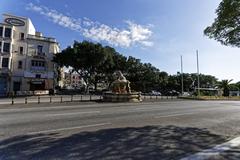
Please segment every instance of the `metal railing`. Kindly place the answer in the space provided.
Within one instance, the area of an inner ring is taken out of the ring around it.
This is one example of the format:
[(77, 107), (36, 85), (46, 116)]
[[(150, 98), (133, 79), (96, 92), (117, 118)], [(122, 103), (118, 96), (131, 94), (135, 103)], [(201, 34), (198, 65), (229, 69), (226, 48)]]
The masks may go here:
[(56, 42), (56, 39), (55, 38), (47, 37), (40, 36), (32, 35), (28, 35), (28, 38), (33, 39), (42, 40), (52, 42)]
[[(13, 97), (9, 98), (0, 99), (0, 105), (3, 104), (13, 104), (11, 105), (18, 104), (31, 104), (50, 103), (58, 103), (77, 102), (94, 102), (101, 101), (102, 99), (102, 95), (94, 95), (91, 94), (87, 95), (58, 95), (48, 96), (50, 95), (44, 96), (31, 96), (21, 97), (17, 97), (11, 96)], [(176, 96), (152, 96), (142, 95), (141, 97), (143, 101), (150, 101), (169, 100), (173, 100), (179, 98)]]
[(178, 99), (178, 96), (166, 96), (152, 95), (143, 95), (141, 96), (143, 100), (165, 100)]
[[(38, 96), (20, 97), (15, 97), (13, 96), (7, 100), (5, 98), (4, 104), (13, 104), (11, 105), (18, 104), (32, 104), (49, 103), (58, 103), (75, 102), (85, 102), (98, 101), (102, 99), (102, 96), (94, 95), (68, 95), (60, 96), (56, 95), (58, 96)], [(1, 106), (1, 102), (0, 100), (0, 104)]]

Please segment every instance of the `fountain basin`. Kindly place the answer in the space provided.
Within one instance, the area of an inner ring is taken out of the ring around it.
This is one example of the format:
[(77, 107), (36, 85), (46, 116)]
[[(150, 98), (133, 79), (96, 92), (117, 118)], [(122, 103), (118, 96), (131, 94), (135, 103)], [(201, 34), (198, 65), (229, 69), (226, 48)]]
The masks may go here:
[(139, 92), (123, 93), (118, 93), (108, 92), (104, 92), (103, 95), (103, 101), (106, 102), (140, 102), (142, 101), (141, 97), (141, 93)]

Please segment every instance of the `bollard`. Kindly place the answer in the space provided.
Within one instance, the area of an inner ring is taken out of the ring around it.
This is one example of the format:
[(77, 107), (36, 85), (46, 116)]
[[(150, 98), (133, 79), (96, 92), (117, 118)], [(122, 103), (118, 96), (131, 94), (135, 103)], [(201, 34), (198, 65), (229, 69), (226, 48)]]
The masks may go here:
[(52, 96), (50, 96), (50, 103), (52, 103)]
[(150, 99), (152, 99), (152, 95), (150, 95)]
[(25, 97), (25, 104), (29, 103), (27, 101), (27, 97)]
[(12, 106), (14, 103), (14, 97), (12, 95)]
[(158, 96), (156, 94), (156, 99), (158, 99)]
[(40, 96), (38, 96), (38, 104), (40, 104)]
[(61, 104), (63, 102), (62, 97), (61, 95)]
[(90, 101), (92, 101), (92, 95), (90, 93)]
[(73, 95), (71, 95), (71, 102), (73, 102)]
[(80, 101), (82, 101), (82, 94), (81, 97)]

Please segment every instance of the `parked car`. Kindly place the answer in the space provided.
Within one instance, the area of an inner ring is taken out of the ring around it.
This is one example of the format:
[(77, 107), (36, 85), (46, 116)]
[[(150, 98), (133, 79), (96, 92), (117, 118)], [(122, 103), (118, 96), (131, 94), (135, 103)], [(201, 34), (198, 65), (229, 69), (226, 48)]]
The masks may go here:
[(180, 94), (181, 93), (175, 90), (172, 90), (168, 92), (167, 95), (170, 96), (179, 96)]
[(153, 90), (150, 92), (150, 95), (155, 96), (161, 96), (161, 93), (157, 91)]
[(183, 92), (182, 96), (186, 97), (190, 96), (190, 93), (186, 92)]

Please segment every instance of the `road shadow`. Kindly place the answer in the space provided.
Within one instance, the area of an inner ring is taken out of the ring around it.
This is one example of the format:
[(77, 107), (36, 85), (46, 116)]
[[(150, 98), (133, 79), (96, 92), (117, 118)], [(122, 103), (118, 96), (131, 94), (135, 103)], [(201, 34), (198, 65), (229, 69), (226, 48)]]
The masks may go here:
[(61, 138), (57, 133), (49, 134), (25, 135), (14, 137), (0, 141), (0, 160), (76, 160), (129, 160), (133, 159), (140, 160), (163, 160), (167, 159), (171, 160), (178, 159), (203, 150), (203, 149), (207, 149), (226, 141), (226, 137), (212, 133), (206, 129), (172, 126), (146, 126), (135, 128), (131, 127), (127, 128), (119, 128), (105, 129), (93, 132), (81, 132), (77, 134), (74, 134), (68, 137)]

